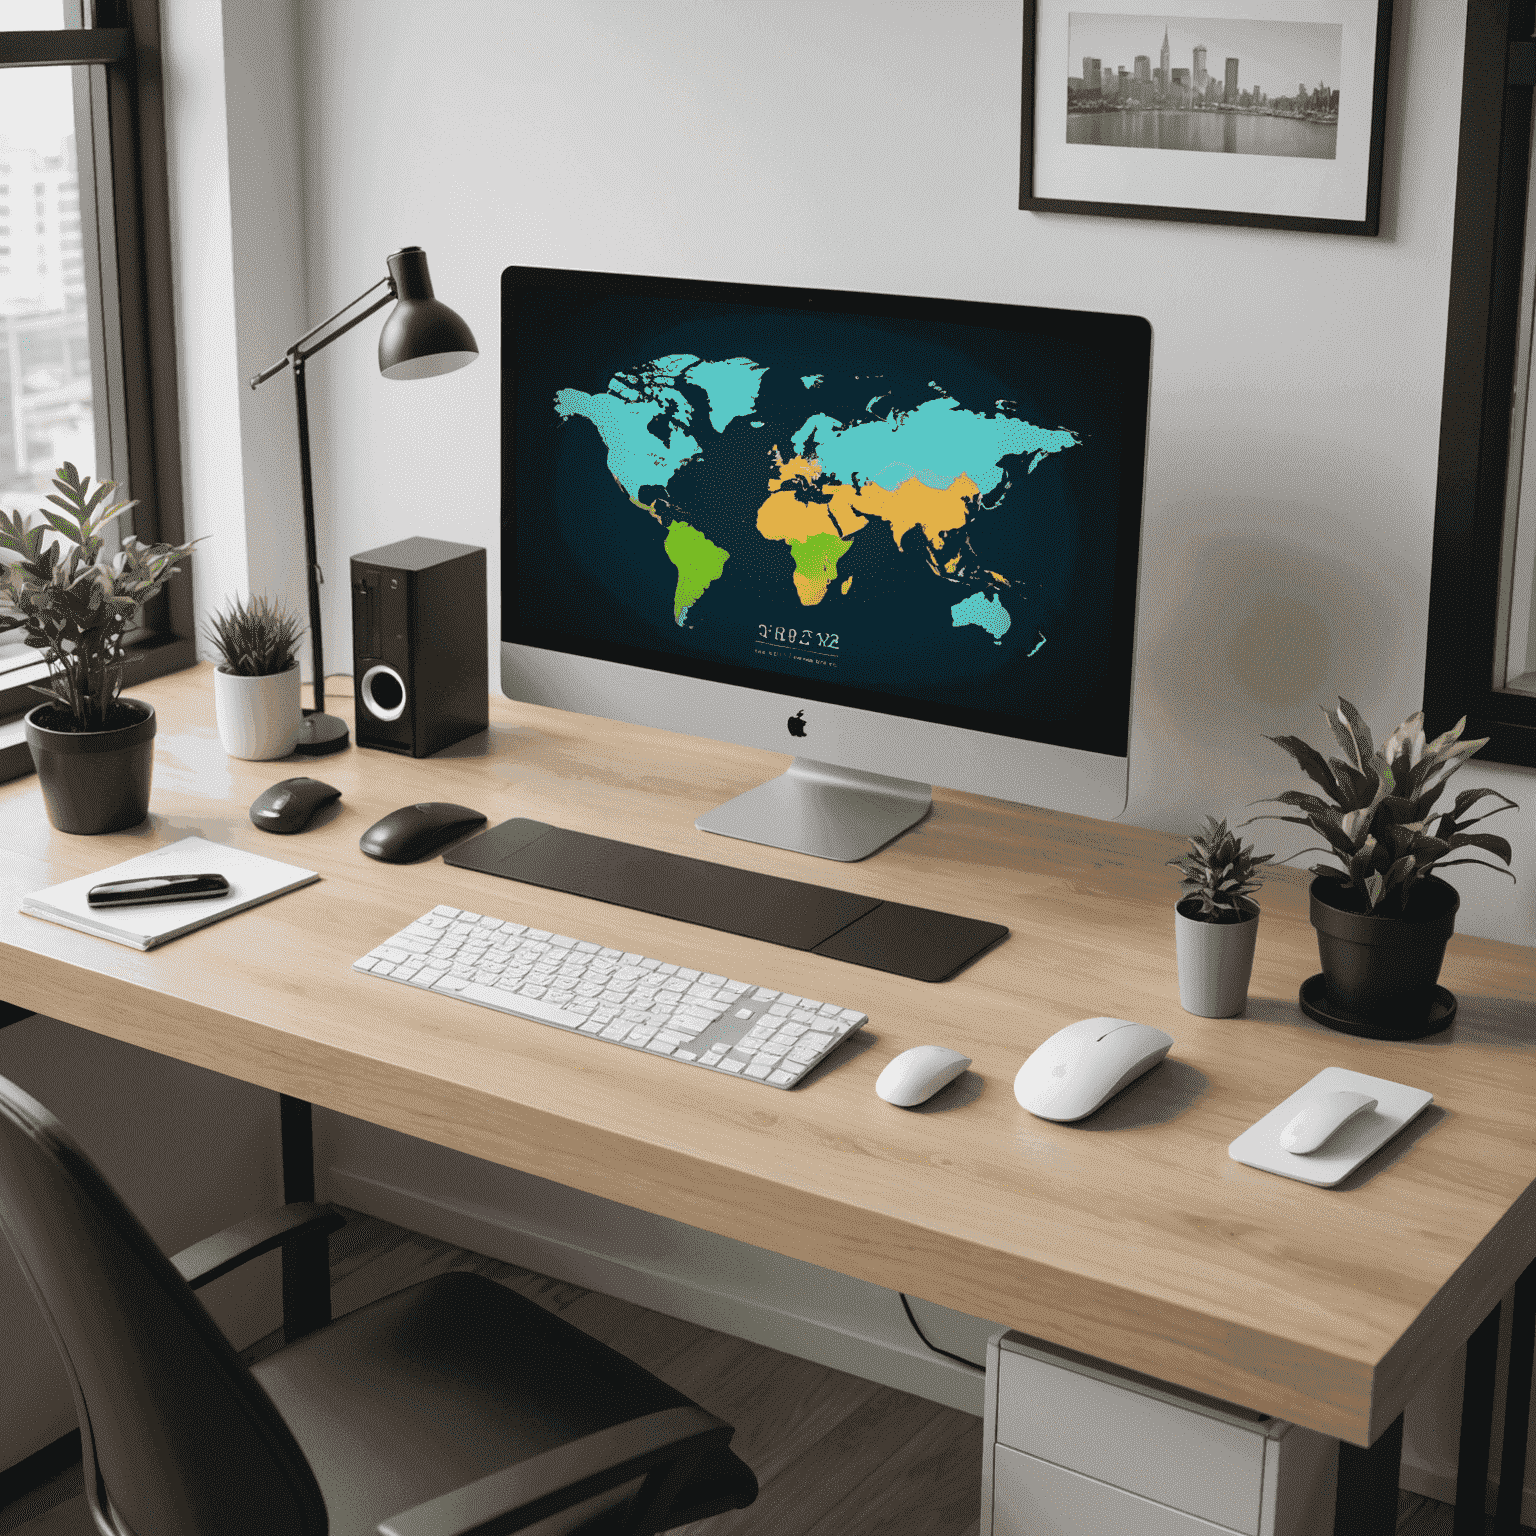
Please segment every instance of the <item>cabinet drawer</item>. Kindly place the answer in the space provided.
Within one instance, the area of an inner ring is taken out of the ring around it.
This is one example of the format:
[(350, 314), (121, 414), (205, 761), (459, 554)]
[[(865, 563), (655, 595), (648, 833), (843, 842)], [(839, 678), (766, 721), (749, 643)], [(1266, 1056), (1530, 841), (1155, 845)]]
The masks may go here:
[(994, 1447), (992, 1536), (1231, 1536), (1226, 1528), (1088, 1478), (1000, 1444)]
[(999, 1356), (995, 1438), (1002, 1445), (1183, 1512), (1248, 1536), (1258, 1536), (1265, 1441), (1260, 1425), (1251, 1430), (1217, 1416), (1004, 1348)]

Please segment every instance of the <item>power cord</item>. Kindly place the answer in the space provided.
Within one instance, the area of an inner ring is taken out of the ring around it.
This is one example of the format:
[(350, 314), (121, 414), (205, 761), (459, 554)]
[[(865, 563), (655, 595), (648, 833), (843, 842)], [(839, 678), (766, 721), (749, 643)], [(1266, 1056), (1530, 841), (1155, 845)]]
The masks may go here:
[(965, 1358), (934, 1345), (927, 1337), (918, 1323), (905, 1293), (898, 1292), (904, 1309), (912, 1327), (920, 1339), (930, 1351), (956, 1362), (979, 1374), (985, 1375), (985, 1368)]

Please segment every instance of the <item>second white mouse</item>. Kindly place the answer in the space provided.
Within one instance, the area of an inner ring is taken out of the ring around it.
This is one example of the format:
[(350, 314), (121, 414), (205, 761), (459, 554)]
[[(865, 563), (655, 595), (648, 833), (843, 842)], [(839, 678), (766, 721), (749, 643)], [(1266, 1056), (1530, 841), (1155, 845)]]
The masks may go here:
[(1172, 1036), (1157, 1028), (1117, 1018), (1093, 1017), (1066, 1026), (1044, 1041), (1024, 1062), (1016, 1076), (1013, 1090), (1020, 1105), (1039, 1118), (1066, 1123), (1086, 1117), (1126, 1086), (1162, 1061), (1173, 1044)]
[(901, 1107), (912, 1107), (924, 1102), (970, 1067), (972, 1059), (949, 1048), (933, 1045), (923, 1045), (903, 1051), (885, 1066), (877, 1080), (875, 1090), (880, 1099)]
[(1341, 1130), (1377, 1107), (1377, 1099), (1353, 1090), (1336, 1090), (1317, 1094), (1306, 1102), (1304, 1106), (1279, 1133), (1278, 1140), (1281, 1148), (1298, 1155), (1310, 1154), (1319, 1150)]

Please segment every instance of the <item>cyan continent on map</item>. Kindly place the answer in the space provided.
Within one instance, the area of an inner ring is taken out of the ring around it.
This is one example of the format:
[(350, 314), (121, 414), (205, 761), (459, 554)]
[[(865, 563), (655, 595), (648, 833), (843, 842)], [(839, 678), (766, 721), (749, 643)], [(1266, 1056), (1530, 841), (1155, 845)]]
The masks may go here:
[[(978, 626), (999, 646), (1013, 624), (999, 591), (1013, 584), (1007, 576), (979, 564), (968, 535), (976, 515), (999, 506), (1008, 488), (1007, 458), (1026, 458), (1028, 475), (1047, 457), (1081, 445), (1076, 432), (1039, 427), (998, 407), (994, 413), (970, 409), (934, 386), (935, 396), (908, 410), (877, 411), (882, 395), (869, 399), (866, 419), (843, 423), (823, 412), (811, 415), (793, 432), (787, 459), (775, 443), (764, 462), (764, 498), (752, 513), (742, 508), (763, 540), (783, 543), (790, 558), (789, 581), (802, 607), (819, 606), (834, 589), (846, 597), (854, 577), (839, 575), (839, 563), (880, 525), (900, 556), (920, 557), (940, 582), (972, 589), (949, 607), (953, 627)], [(667, 493), (678, 471), (701, 455), (693, 405), (679, 386), (685, 383), (704, 393), (714, 434), (755, 410), (766, 367), (744, 357), (708, 361), (692, 353), (676, 353), (617, 372), (601, 395), (566, 387), (555, 394), (554, 409), (562, 420), (583, 416), (596, 428), (606, 450), (608, 471), (630, 499), (666, 530), (662, 547), (678, 573), (672, 613), (678, 627), (724, 571), (731, 552), (659, 503), (640, 499), (644, 487)], [(799, 383), (813, 390), (825, 375), (803, 374)], [(903, 547), (913, 529), (922, 535), (914, 545)]]

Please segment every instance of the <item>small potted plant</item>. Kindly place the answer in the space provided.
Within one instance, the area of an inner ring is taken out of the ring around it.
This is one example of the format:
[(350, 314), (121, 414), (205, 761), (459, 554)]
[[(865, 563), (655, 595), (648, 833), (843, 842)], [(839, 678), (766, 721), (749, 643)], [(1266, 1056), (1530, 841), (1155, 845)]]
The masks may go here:
[(52, 481), (57, 493), (46, 498), (62, 511), (41, 510), (42, 523), (32, 524), (21, 512), (0, 513), (0, 550), (18, 558), (0, 563), (0, 633), (23, 629), (27, 646), (40, 650), (49, 667), (48, 684), (34, 689), (47, 700), (27, 713), (24, 728), (52, 825), (59, 831), (92, 835), (137, 826), (148, 814), (156, 722), (152, 705), (120, 696), (125, 661), (124, 637), (136, 609), (159, 593), (193, 545), (146, 544), (129, 534), (115, 557), (105, 557), (103, 529), (137, 503), (110, 501), (115, 482), (92, 483), (66, 462)]
[[(1466, 863), (1499, 869), (1484, 858), (1449, 856), (1470, 848), (1510, 863), (1511, 847), (1503, 837), (1469, 828), (1516, 803), (1491, 788), (1463, 790), (1437, 817), (1434, 809), (1448, 780), (1487, 740), (1461, 741), (1466, 719), (1432, 741), (1426, 741), (1421, 711), (1401, 723), (1377, 750), (1360, 711), (1340, 697), (1335, 713), (1324, 710), (1343, 756), (1327, 759), (1298, 737), (1270, 738), (1293, 758), (1324, 795), (1294, 790), (1273, 798), (1301, 815), (1264, 817), (1306, 826), (1323, 838), (1322, 851), (1338, 862), (1313, 866), (1310, 916), (1317, 931), (1322, 972), (1302, 986), (1301, 1005), (1310, 1016), (1343, 1032), (1375, 1038), (1415, 1039), (1445, 1027), (1455, 1014), (1455, 998), (1436, 983), (1459, 903), (1459, 893), (1432, 871)], [(1491, 799), (1499, 803), (1473, 814), (1473, 808)]]
[(207, 624), (204, 632), (221, 657), (214, 676), (216, 716), (220, 740), (230, 757), (261, 761), (289, 756), (298, 741), (302, 724), (300, 671), (295, 649), (304, 629), (298, 619), (281, 606), (259, 596), (245, 601), (233, 600)]
[(1260, 907), (1251, 898), (1260, 883), (1254, 871), (1273, 855), (1254, 855), (1253, 847), (1228, 828), (1226, 820), (1207, 815), (1203, 829), (1190, 838), (1190, 851), (1167, 862), (1183, 871), (1185, 895), (1175, 904), (1175, 930), (1181, 1005), (1191, 1014), (1213, 1018), (1233, 1017), (1244, 1010), (1252, 966)]

